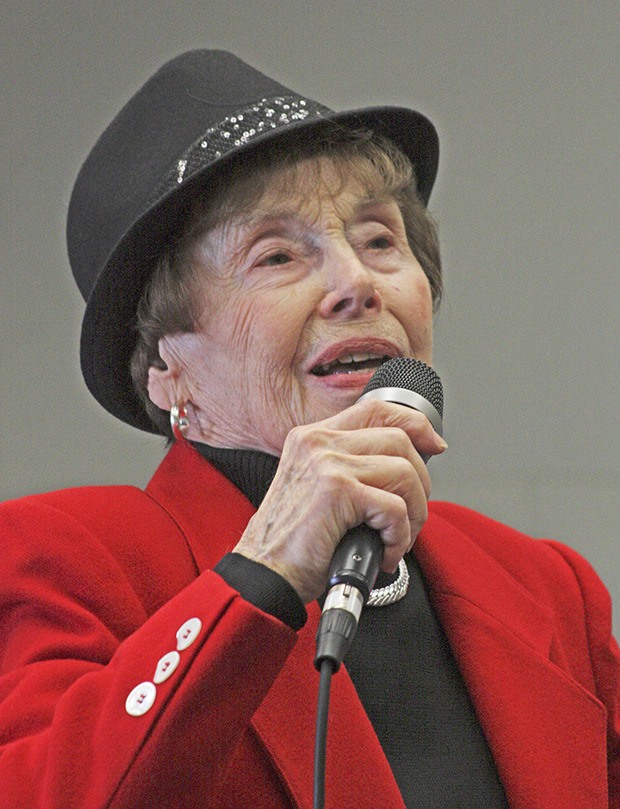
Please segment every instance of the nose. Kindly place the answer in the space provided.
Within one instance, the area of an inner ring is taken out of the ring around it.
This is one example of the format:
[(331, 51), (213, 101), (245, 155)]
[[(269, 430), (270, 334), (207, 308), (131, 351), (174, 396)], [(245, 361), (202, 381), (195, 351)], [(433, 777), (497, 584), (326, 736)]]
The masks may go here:
[(325, 255), (326, 292), (319, 306), (319, 314), (326, 319), (355, 319), (371, 312), (375, 314), (381, 311), (383, 304), (380, 294), (376, 287), (374, 274), (364, 265), (356, 253), (350, 246), (346, 245)]

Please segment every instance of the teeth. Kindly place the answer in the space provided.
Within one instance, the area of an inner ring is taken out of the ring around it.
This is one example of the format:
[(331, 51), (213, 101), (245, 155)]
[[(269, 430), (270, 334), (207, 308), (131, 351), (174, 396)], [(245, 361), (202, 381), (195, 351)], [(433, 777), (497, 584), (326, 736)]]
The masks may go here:
[(357, 352), (359, 353), (345, 354), (341, 355), (337, 360), (316, 367), (316, 372), (327, 374), (331, 369), (337, 365), (344, 365), (354, 363), (363, 362), (371, 360), (380, 360), (387, 359), (386, 355), (366, 352)]
[(376, 359), (382, 359), (383, 355), (364, 352), (365, 353), (358, 353), (346, 355), (339, 357), (338, 361), (342, 364), (350, 363), (355, 362), (361, 362)]

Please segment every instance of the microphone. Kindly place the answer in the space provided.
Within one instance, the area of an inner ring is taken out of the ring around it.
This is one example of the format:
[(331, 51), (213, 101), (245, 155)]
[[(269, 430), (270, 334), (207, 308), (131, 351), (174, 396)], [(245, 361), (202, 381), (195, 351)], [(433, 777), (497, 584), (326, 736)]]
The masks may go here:
[[(315, 666), (319, 671), (324, 660), (329, 660), (334, 671), (338, 670), (353, 640), (362, 610), (376, 581), (383, 552), (383, 546), (378, 532), (363, 524), (348, 531), (336, 548), (329, 570), (328, 591), (316, 636)], [(370, 398), (397, 403), (421, 412), (427, 416), (437, 434), (443, 435), (443, 391), (440, 378), (431, 367), (420, 361), (410, 358), (395, 358), (382, 364), (372, 377), (358, 401)], [(429, 456), (422, 456), (426, 464)]]

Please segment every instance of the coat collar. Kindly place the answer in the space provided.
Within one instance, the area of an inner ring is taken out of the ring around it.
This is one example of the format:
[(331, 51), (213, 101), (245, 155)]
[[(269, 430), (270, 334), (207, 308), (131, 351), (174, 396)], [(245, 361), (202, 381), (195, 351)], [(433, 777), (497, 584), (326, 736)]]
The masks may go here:
[[(416, 554), (429, 589), (430, 597), (455, 655), (491, 749), (512, 809), (564, 807), (606, 807), (605, 738), (605, 711), (601, 704), (549, 658), (554, 632), (553, 613), (467, 535), (433, 511), (417, 542)], [(146, 490), (166, 508), (186, 536), (200, 572), (210, 568), (235, 545), (255, 510), (242, 494), (186, 444), (174, 446)], [(255, 728), (299, 806), (310, 806), (314, 723), (318, 676), (313, 668), (314, 636), (320, 613), (316, 603), (309, 606), (309, 619), (286, 665), (254, 718)], [(377, 738), (343, 667), (333, 680), (326, 783), (332, 806), (375, 807), (377, 794), (382, 794), (382, 806), (404, 809), (400, 794)], [(345, 789), (338, 774), (346, 770), (350, 774)], [(353, 781), (358, 794), (350, 793)]]

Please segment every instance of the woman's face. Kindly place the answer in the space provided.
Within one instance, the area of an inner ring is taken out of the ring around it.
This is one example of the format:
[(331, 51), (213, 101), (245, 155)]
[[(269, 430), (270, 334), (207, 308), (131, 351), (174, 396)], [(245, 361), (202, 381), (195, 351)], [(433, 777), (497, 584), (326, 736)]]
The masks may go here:
[(372, 199), (352, 173), (343, 183), (326, 157), (298, 163), (294, 176), (288, 171), (276, 173), (252, 211), (214, 228), (196, 244), (194, 259), (199, 272), (202, 313), (196, 332), (166, 337), (159, 346), (174, 383), (169, 398), (188, 401), (191, 427), (189, 437), (216, 446), (256, 448), (279, 455), (288, 432), (296, 425), (318, 421), (354, 404), (383, 358), (409, 355), (429, 364), (432, 350), (432, 302), (428, 280), (408, 244), (400, 210), (393, 199)]

